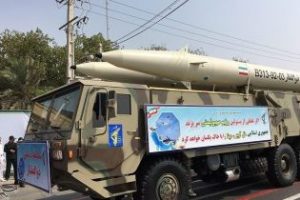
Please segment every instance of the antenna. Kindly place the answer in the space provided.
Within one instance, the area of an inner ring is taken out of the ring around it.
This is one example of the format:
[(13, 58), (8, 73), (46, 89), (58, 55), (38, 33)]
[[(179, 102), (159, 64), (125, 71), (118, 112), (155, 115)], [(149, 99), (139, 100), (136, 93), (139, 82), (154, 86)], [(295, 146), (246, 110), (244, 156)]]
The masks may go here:
[(105, 3), (106, 18), (106, 35), (108, 41), (109, 39), (109, 23), (108, 8), (108, 0), (106, 0)]

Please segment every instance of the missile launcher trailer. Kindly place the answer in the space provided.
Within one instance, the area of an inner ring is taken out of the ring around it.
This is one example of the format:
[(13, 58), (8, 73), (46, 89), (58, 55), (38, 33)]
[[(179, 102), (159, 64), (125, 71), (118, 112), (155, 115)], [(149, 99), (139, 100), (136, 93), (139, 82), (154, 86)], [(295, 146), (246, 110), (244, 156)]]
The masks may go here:
[[(127, 195), (139, 200), (147, 200), (188, 199), (191, 178), (190, 171), (194, 170), (199, 178), (205, 181), (213, 181), (228, 182), (244, 176), (265, 172), (271, 183), (277, 186), (291, 185), (300, 174), (300, 97), (297, 73), (293, 74), (293, 81), (285, 76), (291, 72), (281, 71), (277, 80), (266, 78), (265, 82), (256, 80), (264, 78), (256, 77), (255, 72), (238, 68), (246, 64), (228, 61), (225, 66), (230, 66), (231, 77), (222, 77), (224, 67), (215, 79), (212, 73), (204, 75), (218, 82), (222, 91), (197, 90), (191, 89), (196, 83), (182, 72), (182, 76), (174, 74), (169, 76), (158, 77), (160, 73), (149, 73), (150, 66), (155, 71), (159, 69), (156, 59), (152, 66), (148, 63), (132, 62), (148, 69), (132, 73), (128, 70), (131, 65), (130, 70), (138, 70), (122, 57), (122, 62), (115, 62), (107, 56), (113, 52), (103, 53), (103, 60), (114, 64), (112, 72), (116, 72), (115, 67), (124, 68), (128, 76), (136, 76), (139, 83), (141, 76), (147, 75), (148, 85), (125, 83), (130, 81), (117, 82), (98, 80), (80, 80), (57, 89), (34, 99), (34, 104), (31, 117), (25, 137), (27, 141), (48, 141), (50, 148), (51, 183), (58, 185), (60, 189), (70, 189), (88, 194), (95, 199), (121, 198)], [(221, 61), (209, 65), (212, 60), (208, 59), (202, 61), (196, 56), (190, 60), (192, 69), (200, 70), (202, 65), (213, 66), (215, 72)], [(177, 82), (191, 82), (191, 87), (184, 88), (175, 84), (169, 87), (152, 87), (151, 80), (161, 80), (160, 84), (168, 85), (170, 80)], [(164, 64), (169, 59), (175, 65), (174, 59), (170, 56), (159, 60)], [(84, 64), (73, 67), (83, 73)], [(238, 87), (232, 87), (235, 80), (239, 82)], [(170, 68), (168, 73), (180, 73)], [(91, 67), (91, 62), (85, 65)], [(145, 58), (149, 62), (154, 60)], [(116, 81), (117, 77), (111, 77)]]

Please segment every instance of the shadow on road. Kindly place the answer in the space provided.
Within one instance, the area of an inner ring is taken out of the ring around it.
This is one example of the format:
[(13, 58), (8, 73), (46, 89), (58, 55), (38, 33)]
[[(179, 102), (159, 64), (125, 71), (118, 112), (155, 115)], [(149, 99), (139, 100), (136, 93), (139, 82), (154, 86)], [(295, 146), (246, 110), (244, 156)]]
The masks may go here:
[[(254, 197), (254, 193), (258, 196), (263, 194), (277, 190), (277, 188), (275, 188), (268, 182), (264, 176), (260, 176), (256, 177), (248, 178), (237, 181), (227, 183), (219, 184), (210, 184), (202, 183), (202, 185), (194, 185), (194, 189), (195, 191), (198, 195), (198, 197), (192, 199), (195, 200), (212, 200), (210, 199), (219, 200), (225, 200), (240, 199), (244, 199), (241, 197), (248, 197), (249, 195), (253, 195), (250, 197)], [(265, 191), (260, 194), (255, 193), (259, 191)], [(245, 198), (248, 199), (250, 198)]]
[(75, 193), (69, 193), (71, 194), (58, 195), (54, 195), (49, 197), (39, 198), (36, 200), (91, 200), (91, 198), (87, 196), (81, 194)]

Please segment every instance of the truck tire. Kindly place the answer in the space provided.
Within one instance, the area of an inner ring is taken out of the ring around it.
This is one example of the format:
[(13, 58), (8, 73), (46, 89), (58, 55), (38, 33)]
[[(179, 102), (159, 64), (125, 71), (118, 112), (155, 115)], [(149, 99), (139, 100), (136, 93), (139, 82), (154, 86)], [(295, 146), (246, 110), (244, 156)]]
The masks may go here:
[(189, 180), (189, 173), (187, 169), (183, 164), (176, 160), (171, 158), (166, 158), (155, 163), (141, 172), (139, 177), (137, 198), (139, 200), (188, 200)]
[(267, 165), (268, 167), (267, 160), (267, 159), (263, 157), (259, 157), (254, 159), (244, 160), (240, 161), (239, 166), (240, 164), (241, 172), (241, 177), (247, 177), (251, 176), (265, 173), (267, 170)]
[(268, 157), (268, 170), (266, 174), (271, 184), (275, 185), (276, 186), (287, 186), (292, 184), (295, 180), (297, 173), (297, 166), (296, 157), (294, 151), (290, 145), (288, 144), (281, 144), (279, 147), (275, 148), (269, 152)]

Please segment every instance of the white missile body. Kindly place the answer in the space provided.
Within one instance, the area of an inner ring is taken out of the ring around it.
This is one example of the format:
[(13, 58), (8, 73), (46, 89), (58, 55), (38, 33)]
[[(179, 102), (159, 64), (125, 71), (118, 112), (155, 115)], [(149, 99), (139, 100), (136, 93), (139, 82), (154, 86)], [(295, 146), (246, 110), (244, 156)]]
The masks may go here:
[(76, 68), (76, 71), (89, 76), (94, 77), (100, 78), (104, 80), (116, 81), (128, 83), (133, 83), (146, 84), (155, 86), (170, 85), (170, 86), (176, 84), (177, 81), (174, 81), (169, 79), (163, 78), (148, 74), (143, 73), (136, 71), (131, 70), (118, 67), (106, 62), (87, 62), (89, 63), (84, 63), (76, 65), (75, 70)]
[(176, 52), (170, 51), (154, 51), (132, 50), (116, 50), (102, 53), (102, 60), (119, 67), (157, 76), (163, 77), (177, 81), (188, 82), (193, 86), (213, 86), (217, 88), (236, 88), (250, 84), (254, 88), (280, 90), (300, 91), (300, 73), (295, 72), (290, 70), (286, 70), (259, 65), (244, 63), (228, 60), (191, 54), (183, 51)]

